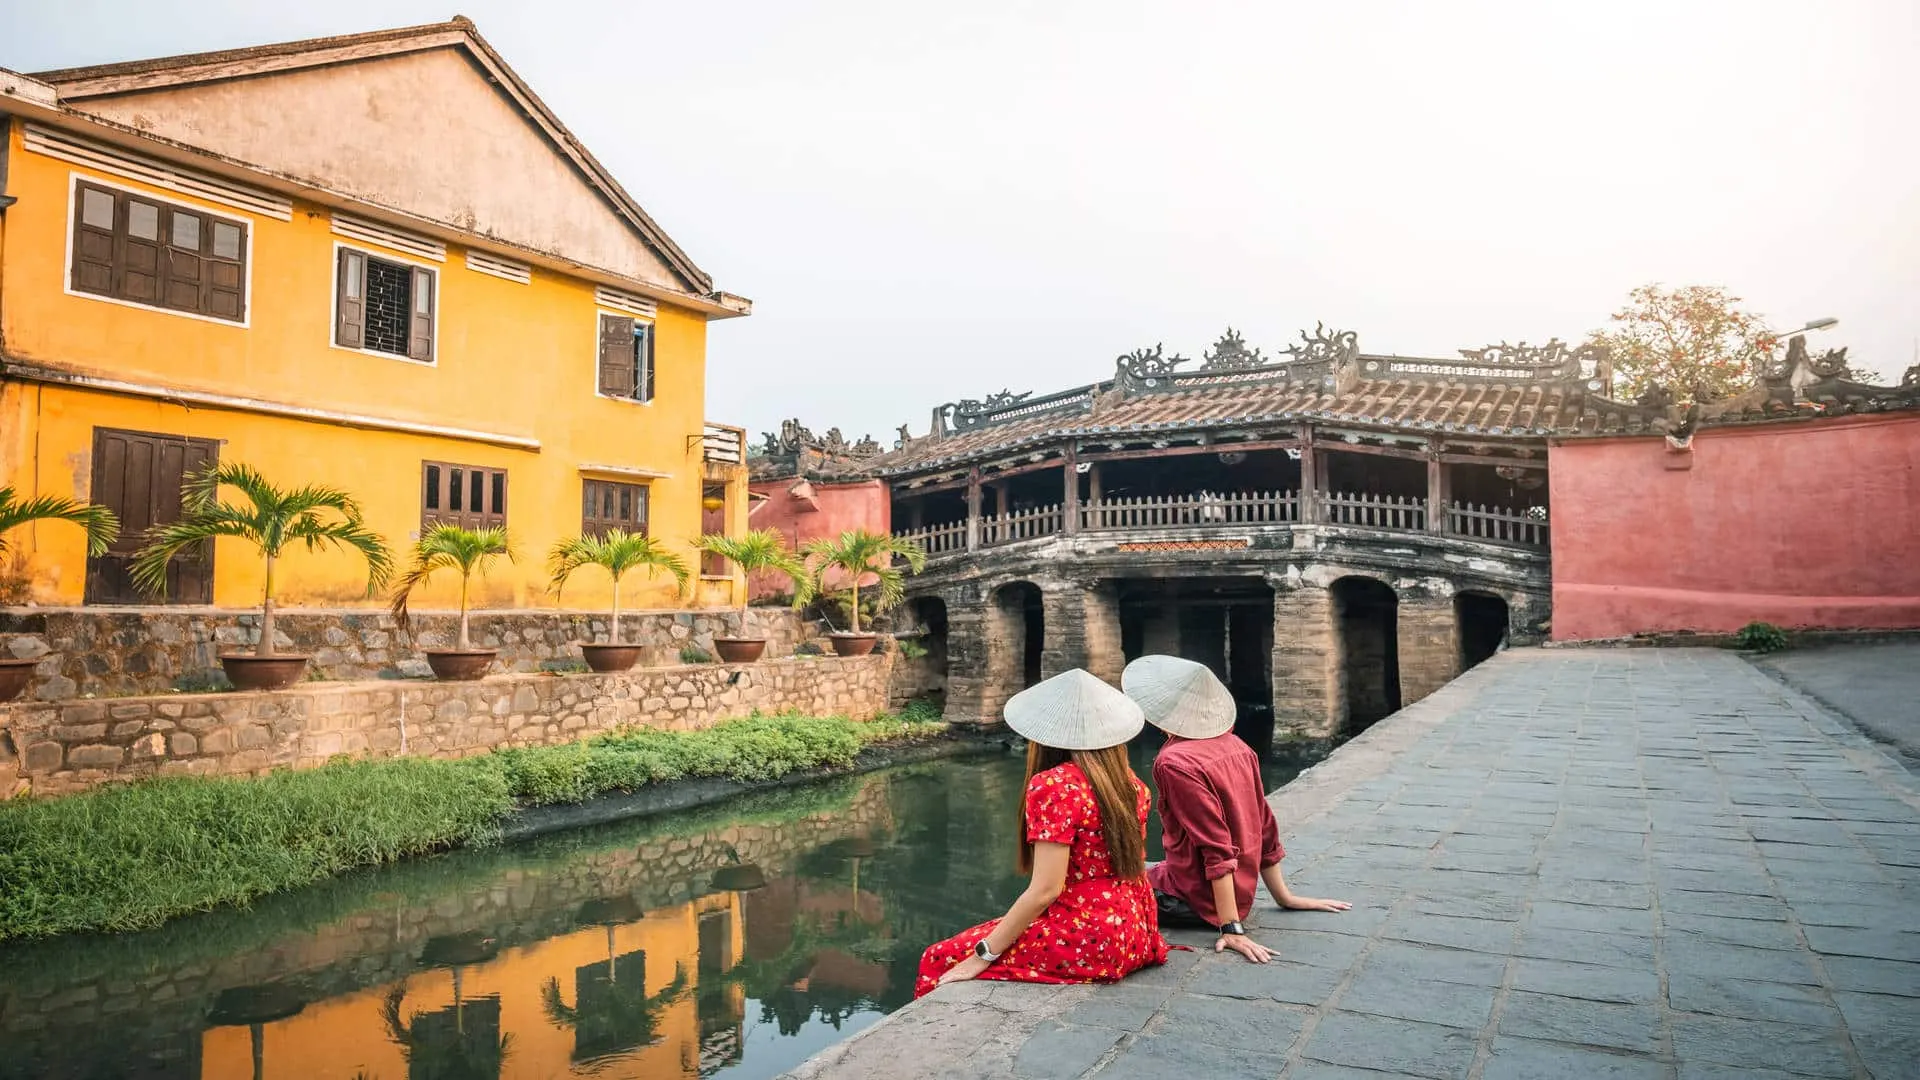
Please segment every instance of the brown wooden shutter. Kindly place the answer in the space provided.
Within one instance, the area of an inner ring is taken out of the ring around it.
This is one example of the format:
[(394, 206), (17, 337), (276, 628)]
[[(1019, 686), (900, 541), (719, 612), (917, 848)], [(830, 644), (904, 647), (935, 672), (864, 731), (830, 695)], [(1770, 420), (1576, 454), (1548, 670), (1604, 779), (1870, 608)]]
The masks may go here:
[[(75, 290), (110, 295), (115, 292), (115, 227), (121, 219), (122, 211), (113, 192), (80, 183), (75, 189), (74, 222), (74, 245), (71, 285)], [(94, 211), (89, 221), (89, 208)]]
[(434, 321), (433, 317), (435, 276), (431, 270), (416, 267), (412, 270), (411, 309), (409, 327), (408, 358), (419, 361), (432, 361), (434, 347)]
[(634, 320), (628, 317), (602, 314), (600, 318), (598, 373), (598, 389), (601, 394), (618, 397), (632, 397), (635, 387)]
[(639, 335), (634, 342), (635, 361), (637, 369), (635, 398), (640, 401), (649, 402), (653, 399), (655, 390), (654, 341), (654, 328), (650, 325), (639, 328)]
[(217, 219), (208, 223), (209, 231), (203, 247), (205, 254), (203, 291), (201, 309), (206, 315), (239, 321), (244, 318), (244, 303), (246, 236), (245, 227), (237, 223)]
[(170, 209), (164, 218), (162, 237), (162, 303), (168, 307), (197, 313), (202, 310), (202, 287), (204, 276), (202, 253), (207, 243), (210, 224), (206, 217), (200, 214)]
[(352, 348), (361, 348), (364, 344), (366, 286), (366, 258), (363, 253), (343, 248), (339, 252), (336, 286), (336, 344)]
[(163, 206), (138, 198), (128, 198), (122, 212), (117, 257), (118, 295), (139, 302), (158, 304), (161, 298), (162, 234), (166, 216)]

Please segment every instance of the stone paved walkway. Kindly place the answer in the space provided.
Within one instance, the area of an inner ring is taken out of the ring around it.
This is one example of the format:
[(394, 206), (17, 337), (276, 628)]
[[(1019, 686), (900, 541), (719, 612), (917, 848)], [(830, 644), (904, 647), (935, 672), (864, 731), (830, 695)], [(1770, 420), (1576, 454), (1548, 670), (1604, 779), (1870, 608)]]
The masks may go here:
[[(1305, 892), (1356, 901), (1346, 915), (1280, 913), (1262, 896), (1256, 934), (1284, 958), (1266, 967), (1197, 950), (1115, 986), (1056, 988), (977, 982), (943, 989), (788, 1074), (796, 1078), (1026, 1077), (1030, 1078), (1379, 1080), (1383, 1075), (1486, 1080), (1775, 1080), (1786, 1076), (1920, 1078), (1920, 790), (1912, 776), (1844, 722), (1728, 653), (1704, 650), (1521, 650), (1505, 654), (1364, 735), (1274, 797), (1289, 849), (1289, 879)], [(1171, 940), (1210, 948), (1210, 936), (1174, 933)]]
[(1872, 739), (1894, 748), (1911, 768), (1920, 769), (1920, 638), (1895, 641), (1799, 648), (1759, 659), (1757, 664), (1815, 700), (1853, 721)]

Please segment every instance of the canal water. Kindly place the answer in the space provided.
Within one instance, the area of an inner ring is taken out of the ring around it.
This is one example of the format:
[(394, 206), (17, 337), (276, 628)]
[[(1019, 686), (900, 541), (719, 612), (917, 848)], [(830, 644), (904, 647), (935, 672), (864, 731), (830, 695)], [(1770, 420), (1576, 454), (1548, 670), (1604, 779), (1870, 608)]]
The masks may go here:
[[(166, 1078), (170, 1080), (506, 1080), (510, 1078), (762, 1078), (775, 1076), (910, 1001), (920, 951), (929, 943), (1002, 912), (1024, 883), (1012, 868), (1023, 761), (1011, 754), (913, 765), (743, 798), (697, 811), (579, 830), (517, 845), (455, 853), (355, 875), (262, 901), (249, 910), (194, 915), (147, 934), (74, 938), (0, 949), (0, 1078)], [(1297, 773), (1304, 761), (1268, 766), (1270, 790)], [(1145, 779), (1151, 749), (1138, 748), (1135, 767)]]

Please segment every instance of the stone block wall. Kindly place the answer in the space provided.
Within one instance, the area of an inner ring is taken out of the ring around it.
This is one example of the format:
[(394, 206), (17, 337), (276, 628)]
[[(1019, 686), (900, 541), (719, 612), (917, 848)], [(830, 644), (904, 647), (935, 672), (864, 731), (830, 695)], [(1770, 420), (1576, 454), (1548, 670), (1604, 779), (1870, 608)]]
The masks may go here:
[[(81, 697), (156, 693), (221, 685), (219, 653), (244, 650), (259, 643), (260, 616), (254, 611), (178, 608), (129, 609), (62, 608), (0, 611), (0, 656), (42, 659), (26, 698), (59, 702)], [(457, 635), (457, 616), (445, 612), (415, 613), (412, 635), (403, 635), (388, 612), (371, 609), (290, 609), (276, 615), (277, 646), (286, 651), (311, 654), (311, 678), (327, 682), (427, 676), (421, 649), (451, 647)], [(603, 612), (549, 611), (473, 612), (469, 631), (476, 645), (500, 650), (497, 671), (528, 672), (580, 659), (579, 642), (609, 640), (610, 616)], [(740, 612), (732, 611), (640, 611), (621, 615), (622, 640), (649, 646), (653, 663), (677, 662), (680, 648), (691, 645), (710, 651), (713, 636), (739, 633)], [(768, 637), (768, 656), (787, 656), (811, 634), (808, 625), (787, 608), (748, 608), (746, 636)]]
[(1325, 588), (1309, 585), (1293, 587), (1283, 580), (1274, 582), (1274, 641), (1272, 655), (1272, 690), (1276, 725), (1292, 728), (1314, 737), (1325, 737), (1337, 730), (1343, 703), (1339, 682), (1341, 651), (1334, 625), (1331, 597)]
[(1398, 658), (1402, 705), (1411, 705), (1439, 689), (1459, 674), (1460, 653), (1458, 620), (1452, 596), (1428, 592), (1402, 591), (1398, 607)]
[(156, 775), (248, 775), (283, 767), (315, 767), (335, 757), (468, 756), (500, 747), (563, 744), (629, 725), (688, 731), (756, 712), (871, 717), (887, 708), (892, 653), (861, 658), (793, 658), (748, 665), (679, 665), (612, 675), (510, 674), (467, 684), (398, 680), (310, 685), (274, 693), (184, 694), (0, 705), (0, 794), (66, 794), (106, 782)]

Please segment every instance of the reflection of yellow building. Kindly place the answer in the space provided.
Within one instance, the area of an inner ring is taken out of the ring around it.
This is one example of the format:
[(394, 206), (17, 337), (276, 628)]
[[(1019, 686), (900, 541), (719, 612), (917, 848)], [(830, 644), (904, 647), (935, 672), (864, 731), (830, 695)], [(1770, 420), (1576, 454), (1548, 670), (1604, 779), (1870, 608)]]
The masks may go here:
[[(501, 1080), (548, 1080), (584, 1072), (588, 1060), (600, 1065), (596, 1076), (696, 1079), (704, 1046), (736, 1043), (745, 1003), (738, 986), (702, 989), (700, 983), (730, 969), (741, 957), (740, 906), (737, 894), (719, 894), (649, 912), (637, 922), (608, 928), (595, 926), (501, 952), (496, 958), (458, 969), (459, 1005), (454, 970), (426, 970), (404, 980), (399, 1012), (416, 1035), (435, 1027), (439, 1044), (464, 1036), (470, 1045), (506, 1036)], [(296, 1016), (266, 1025), (262, 1032), (263, 1076), (327, 1080), (402, 1080), (410, 1074), (407, 1052), (390, 1037), (386, 1013), (390, 987), (382, 986), (312, 1004)], [(659, 1010), (650, 1045), (609, 1049), (592, 1024), (556, 1019), (543, 989), (556, 981), (564, 1016), (593, 1008), (581, 994), (605, 993), (609, 966), (615, 980), (637, 976), (645, 996), (673, 998)], [(254, 1076), (251, 1034), (246, 1027), (217, 1027), (204, 1033), (203, 1080), (249, 1080)], [(679, 973), (685, 977), (685, 993), (665, 996)]]
[[(174, 519), (182, 475), (210, 459), (247, 462), (285, 486), (328, 483), (360, 498), (372, 527), (400, 547), (431, 522), (508, 526), (526, 556), (480, 585), (484, 607), (548, 605), (540, 557), (558, 537), (615, 526), (646, 529), (692, 561), (695, 536), (745, 522), (740, 432), (703, 423), (708, 322), (747, 314), (747, 301), (719, 290), (463, 19), (433, 26), (26, 76), (0, 71), (0, 479), (24, 495), (90, 498), (114, 508), (128, 528), (113, 552), (90, 560), (75, 529), (29, 529), (15, 539), (40, 604), (142, 602), (127, 580), (126, 561), (147, 526)], [(206, 563), (182, 562), (172, 602), (248, 606), (258, 602), (263, 569), (245, 548), (221, 540)], [(289, 559), (276, 581), (286, 604), (364, 604), (364, 569), (348, 556), (325, 552)], [(669, 582), (630, 580), (635, 606), (672, 606)], [(566, 599), (591, 608), (607, 599), (604, 580), (585, 576)], [(731, 578), (705, 583), (704, 600), (726, 600)], [(428, 602), (452, 598), (447, 583)]]

